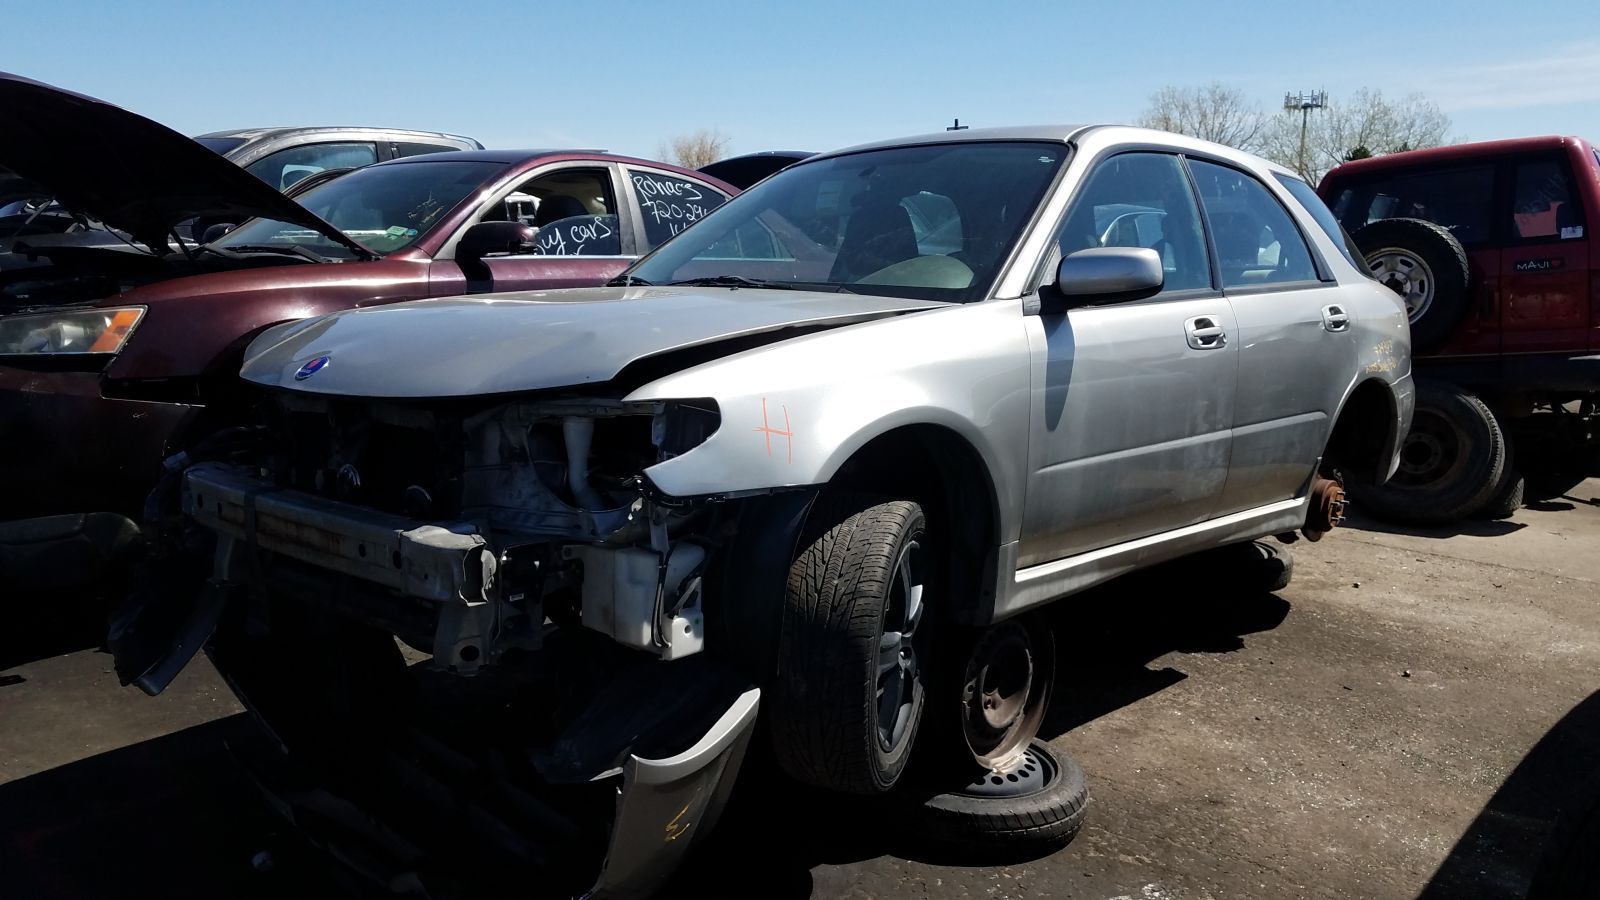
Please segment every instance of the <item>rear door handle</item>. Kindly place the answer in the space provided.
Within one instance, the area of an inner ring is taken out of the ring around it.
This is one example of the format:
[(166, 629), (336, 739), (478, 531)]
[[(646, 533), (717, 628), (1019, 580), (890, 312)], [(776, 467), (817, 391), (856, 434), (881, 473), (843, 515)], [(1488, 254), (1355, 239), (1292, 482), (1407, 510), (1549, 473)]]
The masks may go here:
[(1330, 332), (1343, 332), (1349, 329), (1351, 320), (1349, 314), (1343, 310), (1342, 306), (1336, 305), (1329, 305), (1322, 308), (1322, 316), (1325, 329)]
[(1187, 342), (1190, 347), (1197, 350), (1212, 350), (1225, 348), (1227, 341), (1226, 333), (1218, 318), (1213, 316), (1196, 316), (1185, 321), (1185, 333)]

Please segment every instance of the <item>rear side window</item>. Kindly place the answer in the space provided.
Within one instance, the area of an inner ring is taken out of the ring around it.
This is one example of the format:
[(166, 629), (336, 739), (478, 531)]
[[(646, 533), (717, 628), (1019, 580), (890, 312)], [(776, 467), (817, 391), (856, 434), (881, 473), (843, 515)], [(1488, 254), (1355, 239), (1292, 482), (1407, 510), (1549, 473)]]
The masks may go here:
[(1333, 213), (1310, 186), (1300, 179), (1276, 173), (1276, 178), (1307, 211), (1329, 239), (1341, 252), (1345, 258), (1359, 269), (1366, 269), (1358, 261), (1358, 255), (1350, 245), (1347, 235)]
[(1258, 285), (1319, 280), (1308, 247), (1293, 220), (1267, 187), (1252, 176), (1240, 171), (1204, 161), (1191, 159), (1190, 166), (1196, 181), (1215, 247), (1224, 288), (1240, 288)]
[(704, 185), (682, 178), (665, 174), (629, 169), (629, 178), (638, 200), (643, 220), (646, 242), (645, 250), (652, 249), (688, 227), (725, 202), (726, 197)]
[(1418, 218), (1446, 227), (1464, 246), (1487, 241), (1492, 236), (1494, 172), (1492, 166), (1470, 166), (1382, 176), (1347, 184), (1335, 200), (1334, 210), (1342, 226), (1352, 234), (1371, 222), (1393, 218)]
[(1574, 199), (1565, 164), (1559, 159), (1520, 162), (1516, 167), (1512, 213), (1512, 235), (1519, 239), (1542, 238), (1572, 239), (1582, 237), (1584, 233), (1581, 212)]

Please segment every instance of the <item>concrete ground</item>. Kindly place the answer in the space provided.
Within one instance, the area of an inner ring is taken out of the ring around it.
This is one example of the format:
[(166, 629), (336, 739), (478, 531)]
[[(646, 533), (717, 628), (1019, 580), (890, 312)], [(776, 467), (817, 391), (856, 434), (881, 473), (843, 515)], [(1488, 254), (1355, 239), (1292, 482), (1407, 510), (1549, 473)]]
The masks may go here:
[[(1069, 848), (1043, 859), (977, 866), (942, 861), (897, 837), (895, 823), (752, 772), (719, 831), (667, 892), (684, 898), (725, 891), (799, 897), (1071, 897), (1148, 900), (1237, 897), (1521, 897), (1559, 806), (1585, 797), (1585, 779), (1600, 757), (1600, 479), (1554, 487), (1508, 522), (1468, 522), (1455, 529), (1407, 533), (1360, 521), (1317, 544), (1297, 543), (1295, 582), (1277, 595), (1242, 591), (1222, 573), (1191, 569), (1162, 579), (1136, 576), (1063, 606), (1055, 620), (1064, 664), (1045, 734), (1087, 769), (1093, 798), (1087, 826)], [(270, 873), (254, 871), (251, 856), (275, 839), (221, 746), (249, 725), (209, 667), (195, 664), (159, 699), (117, 687), (108, 656), (86, 648), (90, 631), (69, 620), (51, 621), (0, 649), (0, 897), (316, 897), (331, 892), (319, 860), (280, 852)]]

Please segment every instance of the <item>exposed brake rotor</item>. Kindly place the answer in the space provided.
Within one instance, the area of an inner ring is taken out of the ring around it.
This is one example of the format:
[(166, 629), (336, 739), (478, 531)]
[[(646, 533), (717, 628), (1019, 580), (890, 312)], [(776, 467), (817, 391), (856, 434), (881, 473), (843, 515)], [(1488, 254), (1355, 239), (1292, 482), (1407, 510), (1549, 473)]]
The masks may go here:
[(1330, 479), (1319, 475), (1314, 477), (1312, 484), (1310, 508), (1302, 532), (1307, 539), (1314, 542), (1345, 520), (1348, 503), (1345, 490), (1340, 480)]

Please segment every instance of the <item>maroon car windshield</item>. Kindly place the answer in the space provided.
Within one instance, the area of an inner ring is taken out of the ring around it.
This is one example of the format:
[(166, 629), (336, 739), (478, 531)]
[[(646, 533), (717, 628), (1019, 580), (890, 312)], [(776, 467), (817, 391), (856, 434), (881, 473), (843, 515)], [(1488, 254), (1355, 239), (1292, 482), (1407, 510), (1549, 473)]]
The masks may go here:
[[(443, 218), (446, 214), (505, 168), (504, 162), (472, 161), (433, 161), (377, 166), (356, 170), (296, 197), (296, 201), (362, 245), (382, 255), (411, 245)], [(254, 249), (304, 251), (335, 259), (353, 258), (352, 250), (304, 226), (265, 219), (254, 219), (214, 243), (225, 249), (248, 252)]]

